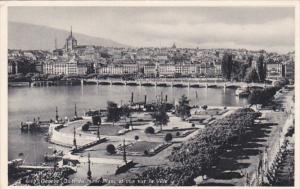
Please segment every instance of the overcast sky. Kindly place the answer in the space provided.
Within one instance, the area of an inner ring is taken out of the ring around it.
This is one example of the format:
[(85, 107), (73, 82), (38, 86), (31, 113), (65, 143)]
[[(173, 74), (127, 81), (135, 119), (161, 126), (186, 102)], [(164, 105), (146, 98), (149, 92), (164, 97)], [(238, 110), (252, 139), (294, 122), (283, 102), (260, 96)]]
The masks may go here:
[(203, 7), (140, 7), (138, 8), (128, 7), (28, 7), (9, 7), (9, 21), (29, 23), (48, 26), (60, 29), (69, 30), (70, 26), (73, 25), (73, 32), (86, 34), (92, 36), (100, 37), (109, 39), (132, 46), (171, 46), (174, 41), (178, 47), (220, 48), (234, 48), (263, 49), (283, 53), (294, 50), (294, 8), (278, 8), (270, 7), (266, 8), (224, 7), (213, 8)]

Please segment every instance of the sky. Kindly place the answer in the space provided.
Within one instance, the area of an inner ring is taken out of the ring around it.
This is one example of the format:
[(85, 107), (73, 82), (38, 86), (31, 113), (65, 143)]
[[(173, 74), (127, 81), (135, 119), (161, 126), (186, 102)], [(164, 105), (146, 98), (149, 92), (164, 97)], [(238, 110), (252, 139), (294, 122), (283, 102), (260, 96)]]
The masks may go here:
[(200, 48), (243, 48), (256, 50), (261, 49), (282, 53), (285, 53), (294, 50), (294, 37), (295, 33), (294, 8), (286, 7), (9, 7), (8, 16), (8, 20), (10, 21), (47, 26), (60, 29), (69, 30), (72, 24), (74, 33), (80, 33), (92, 36), (110, 39), (120, 43), (135, 47), (146, 47), (151, 46), (162, 47), (171, 46), (174, 42), (177, 47)]

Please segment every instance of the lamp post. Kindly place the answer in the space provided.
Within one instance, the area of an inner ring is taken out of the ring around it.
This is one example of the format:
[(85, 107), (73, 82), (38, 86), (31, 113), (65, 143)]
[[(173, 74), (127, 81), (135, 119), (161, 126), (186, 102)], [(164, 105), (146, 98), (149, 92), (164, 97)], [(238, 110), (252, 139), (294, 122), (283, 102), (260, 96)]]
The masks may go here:
[(88, 168), (87, 175), (87, 179), (90, 180), (92, 179), (92, 174), (90, 164), (91, 164), (90, 157), (90, 153), (88, 153)]
[(101, 120), (101, 116), (100, 119), (97, 125), (97, 137), (99, 141), (100, 139), (100, 130)]
[(58, 117), (59, 119), (58, 113), (58, 109), (56, 105), (56, 116), (55, 117), (57, 123), (58, 121)]
[(74, 150), (77, 150), (76, 135), (76, 131), (74, 126), (73, 131), (73, 135), (74, 133), (73, 140), (73, 146)]
[(123, 141), (123, 160), (125, 163), (126, 165), (127, 163), (126, 152), (125, 139)]
[(77, 108), (75, 103), (75, 112), (74, 113), (76, 119), (77, 117)]

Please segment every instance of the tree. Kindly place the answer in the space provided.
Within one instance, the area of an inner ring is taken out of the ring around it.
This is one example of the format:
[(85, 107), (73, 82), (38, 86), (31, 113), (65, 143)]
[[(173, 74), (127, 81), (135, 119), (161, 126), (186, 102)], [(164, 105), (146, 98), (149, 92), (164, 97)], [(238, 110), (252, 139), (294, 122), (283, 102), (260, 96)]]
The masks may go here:
[(232, 67), (232, 55), (227, 53), (225, 53), (223, 57), (221, 66), (222, 74), (225, 79), (229, 80), (231, 79)]
[(155, 132), (154, 128), (152, 127), (148, 127), (145, 129), (145, 133), (148, 134), (154, 134)]
[(179, 101), (179, 104), (177, 110), (178, 115), (180, 116), (182, 120), (183, 120), (190, 116), (191, 115), (190, 112), (189, 100), (188, 99), (185, 95), (182, 95)]
[(162, 126), (167, 124), (169, 120), (169, 117), (166, 112), (166, 105), (163, 103), (158, 103), (156, 109), (156, 110), (152, 115), (152, 116), (155, 120), (155, 123), (158, 125), (160, 125), (160, 129), (162, 132)]
[(202, 105), (201, 108), (206, 111), (208, 107), (207, 105)]
[(106, 148), (106, 151), (110, 154), (115, 154), (116, 153), (116, 149), (114, 145), (112, 144), (108, 144)]
[(252, 105), (256, 104), (255, 105), (263, 103), (262, 102), (262, 97), (263, 93), (262, 90), (253, 90), (249, 96), (248, 98), (248, 102)]
[(128, 125), (129, 127), (130, 125), (133, 130), (133, 127), (131, 115), (131, 110), (129, 106), (127, 105), (123, 105), (121, 108), (122, 115), (125, 116), (125, 121), (127, 117), (128, 119), (129, 117), (130, 121)]
[(170, 142), (173, 138), (172, 134), (171, 133), (167, 133), (165, 136), (165, 140), (166, 142)]
[(90, 124), (91, 126), (91, 122), (89, 122), (85, 123), (82, 127), (82, 131), (88, 131), (89, 129)]
[(120, 120), (120, 112), (118, 108), (117, 104), (111, 101), (108, 101), (107, 104), (107, 121), (112, 121), (113, 123)]
[(139, 136), (136, 135), (134, 138), (136, 141), (139, 140)]
[(266, 66), (266, 62), (264, 60), (264, 56), (261, 54), (258, 59), (257, 64), (257, 68), (259, 79), (260, 82), (264, 82), (266, 78), (266, 73), (267, 69)]
[(251, 56), (253, 55), (249, 56), (247, 60), (249, 68), (250, 67), (252, 67), (253, 56)]
[(269, 102), (273, 97), (276, 93), (276, 88), (274, 87), (268, 87), (263, 90), (259, 89), (255, 90), (253, 90), (249, 96), (248, 101), (251, 105), (257, 104), (261, 104), (263, 105)]
[(256, 69), (254, 68), (250, 68), (252, 69), (248, 69), (248, 71), (245, 76), (245, 82), (249, 83), (252, 82), (259, 82), (259, 76)]

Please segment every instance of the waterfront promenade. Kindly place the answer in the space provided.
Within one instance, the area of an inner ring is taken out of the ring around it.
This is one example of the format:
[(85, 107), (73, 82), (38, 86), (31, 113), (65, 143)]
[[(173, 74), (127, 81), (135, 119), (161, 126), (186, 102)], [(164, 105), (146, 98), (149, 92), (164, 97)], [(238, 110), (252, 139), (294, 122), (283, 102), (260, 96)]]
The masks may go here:
[[(294, 118), (292, 114), (287, 114), (287, 112), (293, 112), (293, 109), (285, 109), (284, 111), (260, 110), (262, 119), (260, 123), (256, 123), (253, 128), (249, 130), (247, 136), (244, 137), (242, 143), (235, 145), (220, 157), (220, 161), (218, 163), (211, 171), (211, 175), (208, 175), (208, 179), (199, 184), (202, 185), (208, 185), (212, 184), (229, 185), (244, 186), (242, 185), (253, 186), (261, 185), (264, 182), (268, 182), (264, 177), (262, 172), (258, 171), (260, 170), (259, 164), (261, 159), (263, 163), (263, 168), (265, 171), (269, 169), (274, 160), (277, 153), (282, 145), (289, 127), (293, 125), (293, 120)], [(294, 91), (287, 91), (279, 97), (282, 107), (287, 107), (291, 104), (293, 104), (292, 97), (294, 95)]]

